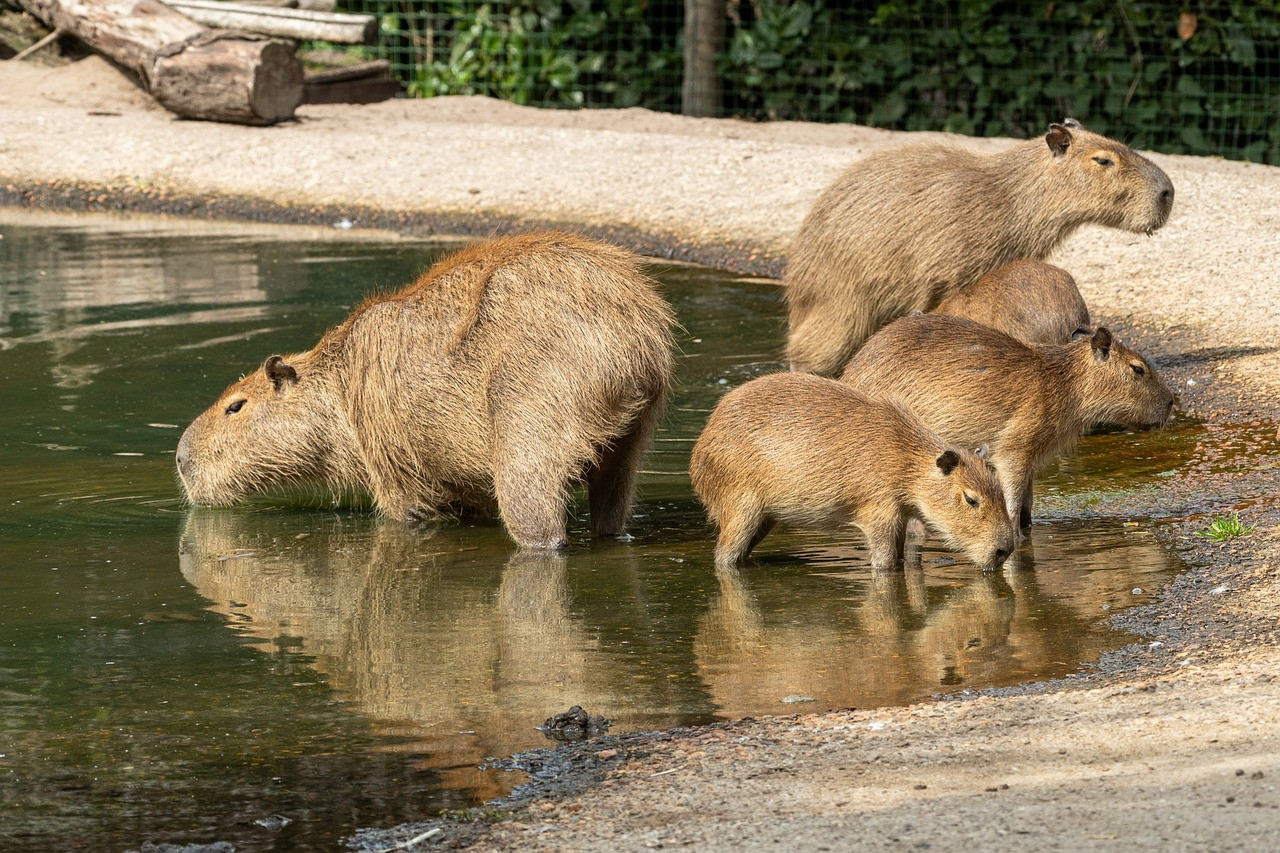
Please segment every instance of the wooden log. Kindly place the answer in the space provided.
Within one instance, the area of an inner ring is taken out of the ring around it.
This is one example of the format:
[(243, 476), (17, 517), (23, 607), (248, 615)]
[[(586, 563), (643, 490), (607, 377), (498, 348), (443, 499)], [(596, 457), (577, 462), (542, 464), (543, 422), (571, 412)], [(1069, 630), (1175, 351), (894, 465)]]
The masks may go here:
[(247, 31), (305, 41), (311, 40), (347, 44), (372, 44), (377, 37), (378, 23), (375, 16), (256, 6), (217, 0), (164, 0), (167, 4), (193, 20), (210, 27)]
[(137, 75), (160, 104), (181, 117), (260, 125), (271, 124), (291, 117), (302, 98), (303, 71), (293, 44), (243, 32), (208, 30), (157, 0), (17, 0), (26, 9), (53, 29), (62, 29)]

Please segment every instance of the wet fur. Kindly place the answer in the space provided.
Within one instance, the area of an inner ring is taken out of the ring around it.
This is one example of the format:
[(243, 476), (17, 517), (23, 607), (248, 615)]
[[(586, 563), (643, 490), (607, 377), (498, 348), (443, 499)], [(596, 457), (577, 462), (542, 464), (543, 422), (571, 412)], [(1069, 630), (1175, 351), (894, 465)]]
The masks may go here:
[(1172, 410), (1173, 395), (1147, 360), (1111, 336), (1107, 328), (1063, 345), (1026, 345), (999, 331), (960, 317), (925, 314), (902, 317), (872, 337), (847, 366), (841, 380), (873, 396), (890, 396), (901, 400), (944, 440), (965, 446), (989, 445), (991, 462), (998, 471), (1011, 517), (1029, 526), (1034, 472), (1069, 448), (1088, 427), (1106, 422), (1134, 428), (1154, 428), (1166, 422)]
[[(639, 461), (657, 423), (671, 381), (674, 315), (632, 253), (570, 234), (554, 232), (501, 238), (472, 246), (443, 260), (402, 291), (368, 299), (310, 350), (272, 361), (233, 385), (186, 430), (179, 447), (179, 473), (192, 503), (229, 504), (283, 481), (308, 481), (367, 491), (385, 514), (408, 522), (452, 509), (498, 510), (511, 536), (524, 547), (552, 548), (564, 545), (568, 492), (577, 481), (588, 484), (592, 531), (598, 536), (622, 533), (629, 513)], [(240, 401), (242, 410), (228, 415), (226, 407)], [(281, 365), (292, 368), (296, 378), (281, 375)]]
[[(1173, 202), (1173, 187), (1166, 173), (1122, 143), (1091, 133), (1071, 120), (1052, 126), (1044, 138), (1029, 140), (994, 154), (981, 154), (953, 146), (929, 144), (876, 153), (854, 164), (825, 189), (808, 214), (791, 245), (785, 295), (789, 310), (787, 358), (793, 370), (837, 375), (859, 346), (883, 325), (912, 311), (929, 311), (950, 294), (973, 283), (990, 271), (1021, 258), (1042, 259), (1080, 226), (1089, 222), (1147, 234), (1165, 224)], [(1105, 167), (1095, 157), (1113, 163)]]
[[(804, 374), (781, 373), (760, 377), (728, 393), (716, 407), (693, 450), (690, 469), (693, 488), (719, 529), (716, 565), (734, 566), (747, 556), (777, 521), (806, 527), (835, 528), (854, 523), (866, 536), (874, 568), (893, 568), (901, 559), (906, 521), (920, 517), (983, 568), (996, 568), (1017, 542), (1017, 532), (1004, 510), (1005, 501), (998, 482), (984, 461), (972, 452), (942, 442), (902, 405), (870, 398), (838, 382)], [(965, 500), (966, 492), (980, 503), (976, 509)], [(945, 458), (952, 461), (948, 471), (939, 463)]]

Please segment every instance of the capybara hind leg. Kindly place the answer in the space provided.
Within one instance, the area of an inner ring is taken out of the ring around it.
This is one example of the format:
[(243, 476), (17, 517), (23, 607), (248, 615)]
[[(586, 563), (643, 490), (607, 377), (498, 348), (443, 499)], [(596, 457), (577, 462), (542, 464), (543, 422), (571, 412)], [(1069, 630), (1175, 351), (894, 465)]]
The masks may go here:
[(715, 551), (715, 562), (718, 567), (730, 567), (738, 565), (768, 533), (774, 523), (765, 517), (758, 506), (738, 507), (734, 512), (720, 514), (720, 530)]
[(855, 316), (832, 306), (821, 306), (809, 311), (803, 320), (793, 325), (789, 331), (786, 355), (791, 372), (812, 372), (823, 376), (838, 377), (857, 349), (872, 332), (868, 318)]
[(592, 533), (596, 537), (617, 536), (623, 533), (630, 515), (641, 458), (648, 445), (659, 415), (660, 406), (655, 405), (641, 414), (629, 432), (619, 437), (610, 445), (603, 449), (598, 460), (587, 472), (587, 481)]

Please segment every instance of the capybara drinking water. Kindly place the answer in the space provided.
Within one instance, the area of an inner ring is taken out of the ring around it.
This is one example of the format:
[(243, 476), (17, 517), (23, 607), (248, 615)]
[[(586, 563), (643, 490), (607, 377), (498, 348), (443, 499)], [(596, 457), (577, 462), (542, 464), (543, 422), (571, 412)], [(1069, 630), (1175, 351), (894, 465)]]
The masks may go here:
[(999, 482), (982, 458), (973, 452), (943, 442), (901, 404), (871, 398), (833, 380), (803, 374), (783, 373), (762, 376), (728, 393), (716, 407), (693, 450), (690, 468), (693, 488), (720, 530), (714, 556), (719, 567), (737, 565), (778, 521), (802, 526), (841, 527), (852, 523), (865, 533), (874, 569), (894, 568), (901, 558), (906, 521), (920, 518), (985, 570), (998, 567), (1017, 543), (1018, 534), (1007, 513)]
[(1025, 343), (1062, 344), (1070, 341), (1077, 333), (1092, 333), (1088, 309), (1073, 277), (1064, 269), (1038, 260), (1022, 259), (1005, 265), (987, 274), (973, 284), (954, 292), (933, 309), (932, 313), (964, 317), (1003, 332)]
[(1089, 426), (1105, 423), (1143, 429), (1162, 426), (1171, 414), (1174, 396), (1147, 360), (1114, 338), (1105, 327), (1064, 345), (1028, 345), (994, 329), (963, 318), (932, 314), (904, 316), (874, 335), (849, 363), (841, 380), (873, 396), (891, 396), (905, 403), (944, 440), (966, 446), (989, 445), (991, 462), (998, 471), (1011, 517), (1028, 527), (1031, 520), (1032, 482), (1035, 471), (1067, 449)]
[(1170, 214), (1174, 192), (1170, 179), (1159, 167), (1121, 143), (1090, 132), (1071, 119), (1050, 126), (1043, 139), (1032, 139), (995, 154), (981, 154), (950, 145), (928, 144), (876, 153), (854, 164), (825, 189), (808, 214), (792, 244), (786, 276), (789, 325), (787, 356), (792, 369), (836, 376), (858, 347), (881, 326), (914, 310), (929, 311), (950, 293), (972, 284), (988, 272), (1020, 258), (1042, 259), (1082, 224), (1095, 223), (1146, 234), (1162, 226)]
[(279, 482), (305, 481), (366, 490), (385, 514), (408, 521), (456, 509), (498, 509), (510, 535), (523, 547), (554, 548), (565, 544), (567, 493), (580, 480), (588, 486), (592, 532), (597, 535), (621, 534), (629, 514), (638, 462), (662, 409), (672, 373), (673, 312), (639, 268), (639, 259), (625, 250), (565, 233), (540, 233), (489, 240), (441, 260), (405, 290), (369, 299), (307, 352), (268, 358), (262, 367), (228, 388), (183, 434), (177, 453), (178, 470), (189, 499), (196, 504), (230, 504)]

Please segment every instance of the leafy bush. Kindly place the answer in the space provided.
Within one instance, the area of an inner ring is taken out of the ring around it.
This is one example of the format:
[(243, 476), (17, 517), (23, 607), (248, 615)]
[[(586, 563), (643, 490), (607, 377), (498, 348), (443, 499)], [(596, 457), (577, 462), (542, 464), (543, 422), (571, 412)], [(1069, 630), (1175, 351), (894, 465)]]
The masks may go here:
[(411, 95), (484, 94), (521, 104), (624, 107), (645, 104), (657, 108), (678, 109), (680, 59), (676, 33), (659, 33), (650, 26), (653, 4), (631, 0), (525, 0), (521, 2), (476, 2), (472, 0), (405, 3), (388, 0), (354, 0), (347, 7), (381, 15), (383, 48)]
[(1203, 154), (1222, 154), (1273, 163), (1280, 163), (1280, 0), (1205, 2), (1178, 9), (1167, 4), (1096, 0), (1012, 4), (990, 0), (895, 0), (878, 4), (828, 4), (821, 0), (749, 0), (739, 3), (721, 69), (730, 112), (758, 117), (854, 122), (903, 130), (946, 130), (968, 134), (1025, 137), (1043, 132), (1046, 122), (1072, 115), (1102, 133), (1121, 134), (1134, 145)]
[[(1028, 137), (1043, 132), (1047, 122), (1073, 115), (1098, 132), (1120, 136), (1139, 147), (1280, 163), (1280, 0), (1184, 0), (1181, 6), (1144, 0), (894, 0), (862, 4), (812, 0), (724, 0), (729, 22), (719, 64), (726, 113), (747, 117), (852, 122), (903, 130), (947, 130), (966, 134)], [(660, 110), (679, 110), (684, 9), (681, 0), (443, 0), (344, 0), (347, 9), (381, 15), (383, 31), (381, 49), (412, 95), (485, 94), (539, 106), (643, 106)]]

